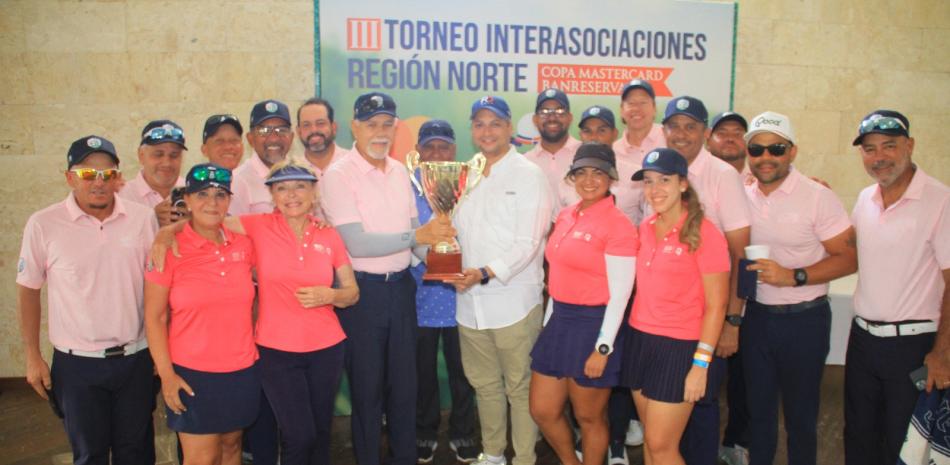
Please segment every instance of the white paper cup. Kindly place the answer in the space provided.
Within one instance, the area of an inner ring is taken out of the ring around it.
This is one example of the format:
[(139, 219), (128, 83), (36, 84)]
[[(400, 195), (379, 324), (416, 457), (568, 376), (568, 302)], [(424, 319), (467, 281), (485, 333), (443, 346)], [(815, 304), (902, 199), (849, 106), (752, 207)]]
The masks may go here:
[(770, 251), (770, 247), (767, 245), (752, 245), (745, 247), (745, 254), (747, 259), (752, 260), (766, 259), (769, 258)]

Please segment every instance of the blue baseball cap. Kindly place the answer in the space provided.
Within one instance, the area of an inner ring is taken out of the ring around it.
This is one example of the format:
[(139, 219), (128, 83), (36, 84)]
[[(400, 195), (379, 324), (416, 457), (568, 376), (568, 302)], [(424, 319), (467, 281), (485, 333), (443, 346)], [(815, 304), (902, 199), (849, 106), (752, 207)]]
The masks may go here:
[(634, 79), (624, 85), (621, 95), (621, 99), (623, 100), (629, 91), (633, 90), (638, 88), (644, 90), (651, 98), (655, 100), (655, 92), (650, 82), (642, 79)]
[(201, 191), (211, 187), (217, 187), (223, 189), (229, 193), (232, 193), (230, 188), (231, 184), (232, 174), (230, 170), (212, 163), (202, 163), (193, 166), (188, 172), (185, 178), (185, 185), (184, 192), (189, 194)]
[(538, 94), (536, 101), (535, 112), (539, 111), (543, 103), (549, 100), (554, 100), (561, 104), (566, 110), (570, 110), (569, 100), (567, 94), (556, 88), (548, 88)]
[(726, 111), (718, 114), (713, 118), (710, 127), (714, 131), (719, 124), (728, 121), (734, 121), (740, 124), (743, 128), (743, 130), (748, 131), (748, 124), (745, 118), (741, 115), (735, 112), (730, 111)]
[(203, 143), (215, 135), (222, 125), (230, 125), (235, 129), (239, 136), (243, 135), (243, 128), (240, 122), (236, 116), (229, 114), (217, 114), (209, 117), (205, 122), (202, 135), (202, 139)]
[(893, 110), (879, 109), (865, 116), (859, 125), (857, 137), (853, 141), (853, 146), (860, 145), (865, 135), (875, 133), (895, 136), (901, 136), (910, 137), (909, 132), (910, 121), (901, 113)]
[(371, 92), (358, 96), (354, 104), (354, 119), (361, 121), (365, 121), (379, 114), (383, 114), (397, 117), (396, 110), (396, 104), (392, 97), (387, 94), (379, 92)]
[(250, 127), (255, 127), (267, 120), (273, 118), (278, 118), (284, 121), (289, 125), (292, 125), (289, 110), (286, 104), (276, 100), (266, 100), (258, 103), (253, 107), (250, 116)]
[(114, 144), (103, 137), (94, 135), (89, 135), (76, 140), (71, 145), (67, 153), (67, 169), (81, 162), (91, 154), (97, 152), (101, 152), (110, 156), (117, 166), (119, 165), (119, 159)]
[(612, 128), (616, 128), (614, 115), (612, 111), (605, 107), (596, 105), (585, 110), (581, 117), (578, 127), (582, 127), (585, 121), (591, 118), (599, 119), (603, 121)]
[(269, 185), (280, 182), (287, 181), (300, 180), (304, 181), (317, 182), (318, 180), (313, 171), (303, 166), (292, 164), (286, 164), (271, 171), (265, 181), (265, 185)]
[(631, 179), (634, 181), (639, 181), (643, 180), (645, 171), (655, 171), (667, 175), (676, 174), (684, 178), (688, 177), (688, 164), (686, 160), (680, 153), (673, 149), (667, 148), (657, 148), (648, 153), (645, 158), (641, 169), (634, 173)]
[(418, 145), (423, 146), (427, 143), (433, 140), (441, 140), (451, 144), (455, 144), (455, 134), (453, 129), (449, 123), (444, 120), (434, 119), (424, 122), (418, 131)]
[(478, 111), (485, 109), (490, 110), (498, 116), (509, 121), (511, 118), (511, 111), (507, 103), (503, 98), (495, 96), (484, 96), (474, 102), (471, 109), (470, 119), (474, 119)]
[(706, 125), (708, 122), (708, 113), (705, 106), (701, 100), (690, 96), (681, 96), (669, 101), (666, 107), (665, 114), (663, 121), (664, 125), (672, 116), (683, 114)]
[(181, 126), (170, 120), (162, 119), (148, 122), (142, 130), (140, 145), (155, 145), (170, 142), (179, 145), (186, 150), (184, 134)]

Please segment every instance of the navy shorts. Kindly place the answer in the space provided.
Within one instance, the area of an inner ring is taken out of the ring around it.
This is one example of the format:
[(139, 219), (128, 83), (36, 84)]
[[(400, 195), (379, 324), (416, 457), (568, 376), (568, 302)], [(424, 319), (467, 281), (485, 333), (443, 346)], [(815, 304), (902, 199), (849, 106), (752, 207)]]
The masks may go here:
[(183, 391), (179, 391), (180, 397), (187, 410), (177, 415), (166, 406), (168, 428), (177, 432), (195, 434), (219, 434), (243, 429), (253, 423), (257, 419), (260, 402), (261, 388), (257, 364), (247, 368), (232, 372), (216, 373), (194, 370), (173, 364), (174, 371), (187, 382), (195, 394), (193, 398)]
[[(684, 388), (686, 376), (691, 368), (698, 340), (683, 340), (646, 333), (632, 327), (627, 336), (627, 340), (624, 348), (625, 354), (620, 384), (633, 390), (641, 390), (643, 395), (649, 399), (672, 403), (680, 403), (684, 401)], [(710, 387), (718, 388), (718, 384), (711, 383), (716, 376), (707, 372), (707, 384), (705, 393), (700, 402), (715, 396)]]
[(542, 330), (531, 353), (532, 360), (531, 369), (541, 374), (558, 378), (572, 378), (577, 384), (587, 387), (608, 388), (618, 385), (621, 366), (622, 340), (619, 332), (614, 344), (615, 351), (610, 354), (602, 376), (598, 378), (589, 378), (584, 375), (584, 367), (587, 360), (594, 350), (603, 320), (606, 306), (588, 306), (563, 303), (554, 300), (552, 316)]

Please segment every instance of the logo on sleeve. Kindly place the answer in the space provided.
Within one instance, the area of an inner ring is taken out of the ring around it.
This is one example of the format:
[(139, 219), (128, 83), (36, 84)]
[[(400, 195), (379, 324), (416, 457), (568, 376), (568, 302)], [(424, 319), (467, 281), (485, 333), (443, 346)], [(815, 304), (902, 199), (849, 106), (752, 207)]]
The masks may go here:
[(18, 261), (17, 269), (18, 273), (22, 273), (25, 269), (26, 265), (25, 259), (21, 256)]

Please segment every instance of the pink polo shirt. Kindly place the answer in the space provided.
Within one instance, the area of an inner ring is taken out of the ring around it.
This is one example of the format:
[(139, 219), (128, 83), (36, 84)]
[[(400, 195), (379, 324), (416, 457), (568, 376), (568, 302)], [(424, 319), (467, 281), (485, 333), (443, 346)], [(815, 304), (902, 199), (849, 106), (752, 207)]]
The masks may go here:
[[(664, 135), (662, 125), (653, 123), (649, 132), (638, 147), (629, 143), (627, 137), (629, 131), (625, 129), (619, 139), (614, 142), (613, 149), (618, 160), (625, 159), (630, 161), (637, 166), (642, 166), (643, 158), (653, 149), (666, 146), (666, 140)], [(626, 179), (630, 179), (629, 175)], [(631, 171), (630, 175), (634, 174)]]
[(635, 225), (639, 225), (648, 212), (644, 201), (642, 181), (632, 181), (631, 178), (634, 173), (642, 168), (642, 162), (647, 153), (658, 147), (666, 147), (666, 142), (661, 125), (654, 123), (649, 132), (639, 146), (634, 146), (627, 141), (628, 130), (624, 130), (623, 135), (612, 145), (615, 153), (619, 180), (612, 189), (616, 197), (617, 206)]
[(254, 154), (234, 170), (231, 189), (233, 194), (229, 210), (229, 215), (236, 216), (252, 213), (270, 213), (275, 209), (270, 191), (265, 182), (270, 170), (260, 159), (258, 155)]
[(892, 322), (907, 320), (926, 320), (939, 321), (945, 283), (941, 272), (950, 268), (950, 188), (928, 175), (918, 166), (908, 187), (901, 199), (884, 209), (879, 186), (875, 184), (864, 189), (859, 195), (852, 213), (852, 220), (856, 229), (859, 267), (857, 288), (854, 295), (855, 314), (868, 320)]
[(579, 203), (562, 210), (557, 219), (545, 249), (545, 256), (549, 264), (549, 292), (552, 298), (565, 303), (594, 306), (607, 304), (610, 296), (607, 279), (605, 255), (624, 257), (635, 257), (639, 246), (636, 228), (615, 205), (612, 197), (607, 197), (583, 210), (578, 211)]
[[(340, 160), (347, 151), (347, 150), (335, 144), (334, 145), (334, 150), (329, 163), (326, 165), (327, 169), (331, 166), (336, 162)], [(321, 180), (325, 174), (326, 170), (322, 170), (314, 164), (309, 162), (309, 159), (307, 159), (309, 165), (314, 171), (318, 180)]]
[(197, 234), (189, 224), (176, 236), (180, 257), (176, 257), (170, 250), (166, 253), (164, 271), (153, 270), (146, 272), (145, 280), (169, 288), (170, 323), (168, 329), (169, 352), (173, 363), (195, 370), (220, 373), (237, 371), (252, 366), (257, 357), (252, 324), (252, 307), (255, 294), (251, 271), (254, 264), (254, 248), (249, 238), (221, 228), (224, 244), (218, 245)]
[(311, 223), (305, 228), (303, 239), (299, 241), (282, 214), (278, 213), (243, 215), (240, 220), (257, 253), (257, 266), (260, 295), (256, 332), (258, 345), (290, 352), (311, 352), (332, 346), (343, 340), (345, 336), (332, 305), (310, 308), (303, 307), (294, 295), (298, 288), (316, 286), (332, 286), (335, 270), (350, 263), (342, 239), (334, 228), (319, 229), (311, 216)]
[[(141, 170), (134, 178), (127, 182), (117, 194), (124, 199), (131, 201), (153, 208), (166, 199), (162, 195), (153, 189), (148, 184), (144, 178)], [(184, 178), (179, 177), (174, 187), (179, 187), (184, 186)]]
[(524, 154), (525, 157), (540, 167), (545, 174), (552, 188), (551, 192), (558, 193), (559, 185), (564, 184), (564, 179), (572, 163), (574, 154), (580, 146), (582, 142), (569, 135), (564, 145), (554, 153), (549, 152), (544, 149), (540, 142), (532, 149)]
[[(366, 233), (408, 233), (411, 229), (411, 219), (418, 216), (408, 173), (405, 167), (389, 157), (385, 158), (384, 170), (377, 169), (363, 158), (354, 148), (328, 169), (322, 181), (318, 183), (321, 192), (323, 209), (331, 223), (336, 226), (360, 222)], [(374, 273), (383, 273), (401, 271), (409, 266), (411, 253), (408, 248), (392, 254), (378, 257), (352, 258), (353, 268), (358, 271)]]
[(703, 148), (688, 168), (688, 177), (690, 184), (697, 192), (704, 209), (705, 216), (722, 232), (728, 232), (750, 226), (751, 218), (745, 189), (739, 173), (729, 164), (717, 158)]
[(48, 323), (50, 340), (55, 347), (84, 351), (98, 351), (144, 339), (143, 314), (143, 280), (146, 258), (158, 226), (154, 213), (150, 208), (116, 197), (113, 213), (102, 222), (82, 211), (71, 194), (63, 201), (52, 205), (31, 215), (25, 226), (16, 282), (26, 288), (39, 289), (48, 282)]
[[(767, 196), (763, 194), (757, 181), (745, 187), (752, 215), (751, 244), (770, 246), (770, 258), (787, 269), (804, 268), (812, 265), (829, 256), (821, 243), (846, 231), (851, 225), (848, 215), (837, 196), (829, 189), (815, 182), (793, 168), (788, 176), (777, 189)], [(828, 293), (829, 283), (790, 287), (779, 287), (759, 282), (756, 293), (756, 301), (768, 305), (791, 304), (813, 300)]]
[(703, 274), (728, 273), (731, 266), (727, 244), (723, 235), (710, 221), (704, 219), (700, 229), (701, 245), (695, 252), (689, 252), (689, 247), (679, 241), (679, 232), (686, 218), (685, 212), (676, 226), (660, 240), (656, 239), (655, 214), (645, 220), (640, 226), (640, 247), (637, 257), (636, 273), (637, 291), (629, 320), (630, 325), (643, 332), (682, 340), (698, 340), (701, 334), (702, 321), (705, 311), (705, 294), (702, 278)]

